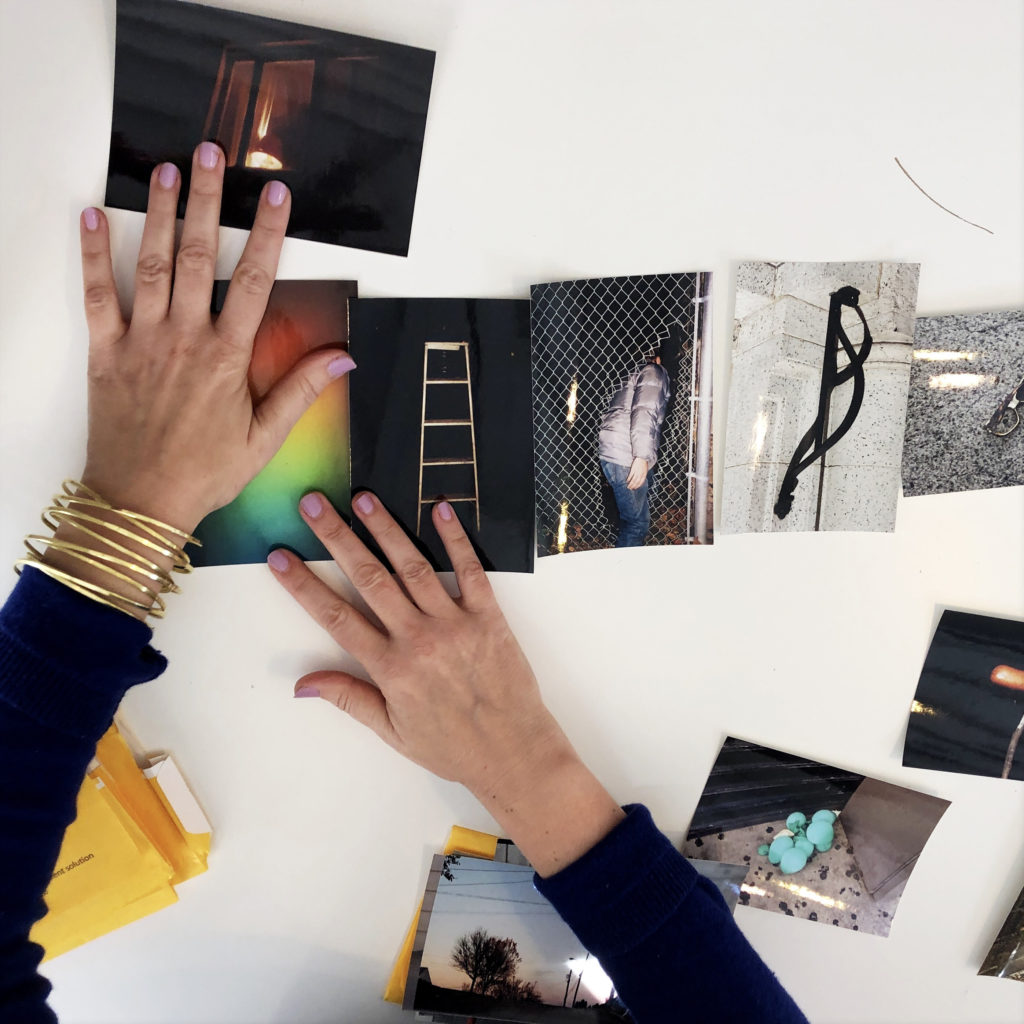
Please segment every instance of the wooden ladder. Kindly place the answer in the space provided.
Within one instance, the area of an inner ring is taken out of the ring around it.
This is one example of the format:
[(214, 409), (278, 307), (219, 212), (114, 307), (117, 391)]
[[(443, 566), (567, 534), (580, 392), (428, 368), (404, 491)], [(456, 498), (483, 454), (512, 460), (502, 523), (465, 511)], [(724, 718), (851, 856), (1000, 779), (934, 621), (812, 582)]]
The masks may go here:
[[(480, 528), (479, 488), (476, 455), (475, 431), (468, 342), (425, 342), (424, 349), (418, 498), (416, 534), (420, 534), (423, 508), (442, 498), (450, 503), (470, 504), (474, 505), (476, 528)], [(440, 495), (436, 492), (425, 492), (425, 475), (429, 478), (432, 467), (472, 466), (472, 492)], [(428, 391), (443, 387), (465, 387), (468, 418), (428, 418)], [(427, 430), (444, 432), (440, 437), (440, 443), (431, 445), (431, 451), (441, 450), (444, 454), (425, 457)], [(450, 369), (449, 362), (443, 353), (461, 352), (462, 359), (455, 376), (446, 376)]]

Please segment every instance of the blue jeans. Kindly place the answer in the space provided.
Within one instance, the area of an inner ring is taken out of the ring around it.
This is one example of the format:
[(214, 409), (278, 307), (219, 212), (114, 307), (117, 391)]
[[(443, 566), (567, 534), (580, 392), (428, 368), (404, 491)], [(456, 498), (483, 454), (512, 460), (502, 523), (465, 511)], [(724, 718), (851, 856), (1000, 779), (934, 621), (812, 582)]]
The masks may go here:
[(650, 527), (650, 513), (648, 496), (650, 473), (641, 486), (633, 491), (626, 487), (626, 481), (630, 468), (602, 460), (600, 462), (602, 471), (613, 492), (620, 519), (620, 526), (615, 548), (639, 546), (643, 544)]

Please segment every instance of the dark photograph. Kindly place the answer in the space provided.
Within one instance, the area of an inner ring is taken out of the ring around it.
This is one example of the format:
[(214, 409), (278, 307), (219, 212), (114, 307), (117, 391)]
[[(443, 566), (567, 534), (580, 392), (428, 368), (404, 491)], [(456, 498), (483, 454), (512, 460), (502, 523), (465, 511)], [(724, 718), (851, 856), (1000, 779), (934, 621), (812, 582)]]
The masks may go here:
[[(451, 503), (487, 570), (529, 572), (533, 569), (533, 515), (534, 505), (530, 362), (529, 302), (521, 300), (473, 299), (363, 299), (350, 302), (349, 350), (358, 367), (352, 380), (350, 414), (353, 492), (365, 488), (375, 493), (439, 570), (451, 567), (432, 522), (432, 506), (442, 499)], [(377, 551), (358, 520), (356, 530)]]
[(789, 753), (730, 737), (725, 740), (698, 804), (682, 850), (687, 857), (748, 866), (739, 897), (739, 904), (883, 937), (887, 936), (905, 887), (918, 858), (949, 802), (932, 796)]
[(534, 285), (531, 291), (537, 504), (537, 555), (649, 545), (711, 544), (713, 539), (712, 428), (711, 274), (689, 273), (571, 281)]
[(1010, 979), (1020, 982), (1024, 981), (1024, 890), (1021, 891), (1013, 905), (979, 971), (979, 975)]
[(905, 766), (1024, 781), (1024, 648), (1024, 622), (982, 615), (944, 610), (924, 663), (910, 713), (903, 755)]
[(226, 155), (222, 225), (249, 228), (264, 184), (275, 179), (285, 182), (293, 192), (289, 236), (403, 256), (407, 255), (434, 62), (432, 51), (176, 0), (118, 0), (112, 130), (106, 205), (144, 212), (152, 167), (167, 160), (177, 164), (183, 175), (179, 215), (183, 217), (193, 149), (202, 140), (217, 141)]
[[(203, 544), (190, 554), (195, 566), (262, 563), (274, 547), (287, 546), (305, 560), (328, 560), (331, 556), (298, 514), (298, 502), (305, 493), (315, 489), (324, 493), (336, 507), (347, 511), (349, 498), (348, 377), (330, 383), (298, 421), (274, 457), (231, 503), (205, 517), (195, 532)], [(253, 399), (259, 401), (307, 353), (321, 347), (344, 347), (347, 339), (347, 303), (356, 293), (355, 282), (317, 280), (275, 282), (255, 340), (248, 380)], [(215, 315), (222, 309), (229, 281), (217, 281), (211, 306)]]

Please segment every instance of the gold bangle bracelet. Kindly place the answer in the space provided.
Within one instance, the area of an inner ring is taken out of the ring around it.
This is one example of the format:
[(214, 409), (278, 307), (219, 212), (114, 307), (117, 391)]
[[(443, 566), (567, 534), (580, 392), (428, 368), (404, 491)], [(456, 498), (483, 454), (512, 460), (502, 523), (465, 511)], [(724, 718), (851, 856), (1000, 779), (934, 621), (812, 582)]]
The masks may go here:
[[(128, 611), (128, 608), (136, 608), (156, 618), (163, 618), (165, 613), (164, 608), (154, 608), (144, 603), (134, 601), (121, 595), (78, 578), (55, 567), (32, 558), (22, 558), (14, 563), (15, 572), (20, 575), (23, 567), (30, 566), (59, 581), (73, 590), (99, 603), (104, 604), (119, 611)], [(129, 607), (123, 607), (115, 602), (120, 602)]]

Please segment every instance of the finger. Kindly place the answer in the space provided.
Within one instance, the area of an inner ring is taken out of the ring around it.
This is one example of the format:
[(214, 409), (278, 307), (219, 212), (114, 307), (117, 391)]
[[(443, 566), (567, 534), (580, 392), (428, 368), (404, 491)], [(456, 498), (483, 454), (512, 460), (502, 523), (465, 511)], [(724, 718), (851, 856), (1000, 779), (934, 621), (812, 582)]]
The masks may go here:
[(998, 665), (991, 671), (990, 678), (991, 682), (1010, 689), (1024, 690), (1024, 670), (1019, 669), (1006, 665)]
[(290, 193), (286, 186), (277, 180), (266, 184), (260, 197), (255, 219), (241, 256), (233, 274), (217, 325), (218, 334), (250, 354), (257, 330), (266, 310), (268, 298), (276, 276), (278, 263), (290, 212)]
[(445, 590), (429, 562), (422, 555), (395, 520), (372, 494), (364, 492), (355, 497), (352, 507), (355, 513), (368, 529), (394, 569), (408, 594), (424, 613), (440, 617), (456, 613), (456, 606)]
[(268, 556), (268, 564), (277, 580), (312, 618), (342, 647), (370, 669), (385, 650), (387, 641), (383, 634), (362, 615), (309, 570), (307, 566), (293, 554), (283, 549), (276, 549)]
[(266, 463), (280, 447), (297, 421), (328, 385), (353, 369), (356, 365), (348, 354), (340, 350), (325, 350), (309, 354), (297, 363), (271, 390), (254, 409), (254, 433), (252, 440), (262, 461), (261, 465)]
[(136, 291), (132, 319), (144, 324), (158, 322), (166, 317), (170, 299), (173, 270), (173, 253), (178, 197), (180, 189), (180, 173), (172, 163), (163, 163), (155, 168), (151, 177), (149, 199), (135, 276)]
[(210, 317), (210, 303), (216, 267), (220, 210), (224, 170), (224, 156), (218, 145), (211, 142), (202, 142), (193, 153), (191, 178), (181, 241), (177, 256), (171, 308), (172, 314), (180, 319), (199, 322)]
[(483, 611), (494, 607), (495, 601), (491, 585), (471, 543), (455, 513), (453, 507), (447, 502), (440, 502), (433, 509), (433, 522), (443, 542), (453, 567), (462, 597), (462, 606), (470, 611)]
[(91, 342), (98, 345), (110, 344), (121, 338), (125, 332), (126, 328), (121, 312), (112, 269), (108, 223), (103, 213), (93, 206), (83, 211), (80, 217), (80, 233), (82, 264), (84, 309)]
[(396, 736), (388, 714), (386, 701), (381, 692), (373, 684), (344, 672), (332, 671), (319, 671), (304, 676), (296, 683), (294, 694), (295, 698), (309, 698), (318, 697), (331, 703), (374, 732), (387, 743), (393, 744)]
[(422, 619), (419, 611), (406, 596), (388, 571), (369, 551), (323, 496), (317, 492), (309, 492), (299, 503), (300, 512), (342, 570), (389, 632), (403, 632), (410, 629)]

